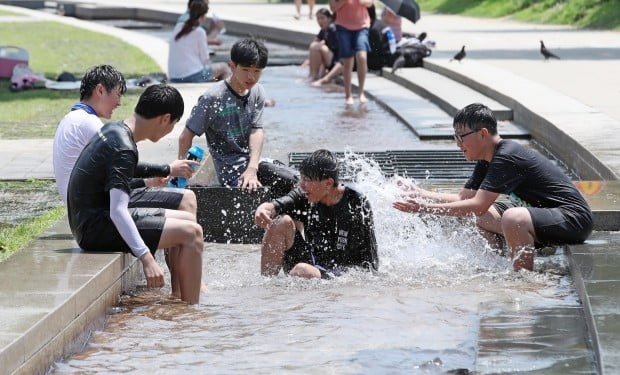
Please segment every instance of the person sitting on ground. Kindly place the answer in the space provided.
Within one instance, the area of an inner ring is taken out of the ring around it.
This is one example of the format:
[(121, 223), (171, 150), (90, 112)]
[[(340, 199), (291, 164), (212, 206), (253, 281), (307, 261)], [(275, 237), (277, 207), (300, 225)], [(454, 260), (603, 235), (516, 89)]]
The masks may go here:
[[(151, 85), (140, 96), (133, 116), (123, 121), (110, 122), (103, 126), (92, 141), (86, 146), (78, 158), (69, 181), (67, 200), (68, 217), (71, 230), (79, 246), (86, 251), (99, 252), (119, 251), (130, 252), (141, 261), (148, 288), (159, 288), (164, 286), (164, 273), (153, 257), (156, 249), (169, 248), (170, 252), (172, 278), (179, 281), (179, 295), (174, 295), (191, 304), (198, 303), (201, 286), (203, 241), (202, 228), (188, 212), (161, 208), (130, 208), (130, 179), (140, 174), (149, 172), (138, 168), (138, 152), (136, 142), (146, 139), (156, 142), (170, 132), (183, 113), (184, 105), (180, 94), (174, 87), (163, 85)], [(162, 189), (161, 194), (166, 195), (166, 191)], [(176, 194), (170, 199), (176, 199)]]
[(370, 50), (367, 56), (367, 65), (369, 70), (380, 70), (386, 66), (392, 66), (394, 59), (394, 54), (396, 51), (396, 39), (391, 28), (381, 20), (377, 19), (375, 7), (374, 5), (368, 8), (368, 12), (371, 20), (371, 25), (369, 29), (369, 38)]
[[(294, 0), (295, 5), (296, 9), (296, 13), (294, 17), (296, 19), (300, 19), (301, 15), (301, 10), (302, 0)], [(313, 11), (315, 3), (315, 0), (307, 0), (308, 5), (309, 9), (309, 13), (308, 15), (309, 19), (312, 19), (313, 15)]]
[(228, 67), (225, 63), (213, 63), (210, 59), (206, 31), (198, 25), (205, 19), (208, 7), (202, 0), (195, 0), (190, 3), (190, 16), (186, 22), (175, 26), (169, 48), (168, 67), (170, 81), (178, 83), (189, 83), (208, 82), (216, 80), (222, 80), (230, 75), (230, 71)]
[[(456, 142), (467, 160), (477, 161), (474, 171), (462, 190), (456, 194), (436, 193), (411, 185), (405, 200), (393, 202), (393, 207), (405, 212), (457, 216), (468, 216), (473, 214), (477, 216), (477, 225), (485, 231), (503, 236), (511, 252), (514, 270), (533, 270), (534, 252), (535, 247), (542, 246), (581, 243), (587, 239), (593, 228), (592, 212), (586, 201), (569, 178), (560, 168), (537, 152), (524, 147), (516, 142), (502, 139), (497, 131), (497, 123), (493, 112), (483, 104), (474, 103), (463, 108), (455, 116), (453, 123)], [(509, 194), (510, 203), (496, 201), (500, 194)]]
[(266, 276), (277, 275), (282, 268), (288, 275), (310, 278), (324, 278), (338, 275), (349, 268), (358, 267), (376, 271), (379, 265), (372, 210), (370, 204), (364, 195), (352, 188), (340, 184), (338, 179), (339, 167), (337, 157), (328, 150), (317, 150), (300, 164), (301, 184), (286, 195), (269, 202), (262, 203), (255, 211), (255, 223), (266, 230), (263, 240), (261, 251), (261, 273)]
[[(210, 20), (210, 22), (205, 22), (201, 23), (201, 27), (203, 27), (207, 33), (207, 40), (210, 45), (221, 45), (222, 43), (221, 39), (219, 39), (219, 35), (225, 32), (225, 23), (214, 14)], [(205, 5), (209, 6), (209, 0), (189, 0), (185, 12), (178, 17), (176, 21), (176, 25), (185, 23), (190, 17), (190, 8), (191, 2), (196, 1), (203, 1)]]
[(338, 44), (333, 14), (327, 8), (320, 8), (316, 14), (316, 20), (320, 27), (319, 32), (309, 46), (309, 57), (307, 61), (309, 66), (309, 75), (314, 82), (323, 76), (325, 71), (330, 71), (338, 60)]
[(249, 38), (236, 41), (231, 50), (231, 66), (232, 74), (229, 78), (210, 87), (198, 100), (179, 138), (179, 157), (183, 156), (192, 145), (193, 137), (205, 134), (219, 183), (223, 186), (236, 186), (253, 191), (264, 184), (271, 185), (273, 191), (285, 194), (296, 184), (297, 177), (286, 167), (261, 159), (264, 138), (263, 125), (263, 110), (265, 106), (265, 93), (263, 88), (258, 82), (268, 59), (268, 51), (262, 42)]

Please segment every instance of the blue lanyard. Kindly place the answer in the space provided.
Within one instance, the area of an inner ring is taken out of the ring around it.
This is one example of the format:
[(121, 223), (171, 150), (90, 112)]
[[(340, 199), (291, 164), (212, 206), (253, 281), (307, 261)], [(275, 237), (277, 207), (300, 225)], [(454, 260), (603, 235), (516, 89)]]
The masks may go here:
[(71, 108), (72, 111), (81, 109), (88, 113), (88, 114), (97, 115), (96, 111), (89, 105), (82, 102), (77, 102), (79, 103), (74, 104)]

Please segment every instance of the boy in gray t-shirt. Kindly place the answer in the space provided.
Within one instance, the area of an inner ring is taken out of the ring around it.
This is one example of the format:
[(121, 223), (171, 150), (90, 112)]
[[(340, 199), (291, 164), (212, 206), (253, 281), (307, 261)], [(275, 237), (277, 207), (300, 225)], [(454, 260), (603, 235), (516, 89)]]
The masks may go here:
[(195, 136), (206, 135), (209, 150), (212, 157), (219, 182), (223, 186), (237, 186), (254, 191), (263, 184), (281, 184), (285, 194), (293, 187), (297, 180), (297, 176), (292, 176), (281, 167), (260, 160), (264, 139), (262, 115), (265, 104), (265, 93), (258, 81), (267, 63), (268, 51), (261, 42), (249, 38), (236, 41), (231, 50), (231, 61), (230, 66), (232, 74), (229, 78), (216, 84), (204, 93), (195, 105), (183, 131), (179, 138), (179, 157), (184, 158)]
[(252, 39), (243, 39), (235, 43), (231, 50), (231, 77), (213, 86), (201, 96), (193, 110), (179, 139), (179, 157), (184, 157), (191, 145), (194, 136), (206, 135), (208, 146), (213, 159), (219, 182), (225, 186), (239, 186), (254, 189), (260, 185), (257, 175), (259, 161), (264, 139), (262, 124), (262, 115), (265, 101), (263, 88), (258, 83), (262, 71), (267, 64), (268, 52), (264, 44)]

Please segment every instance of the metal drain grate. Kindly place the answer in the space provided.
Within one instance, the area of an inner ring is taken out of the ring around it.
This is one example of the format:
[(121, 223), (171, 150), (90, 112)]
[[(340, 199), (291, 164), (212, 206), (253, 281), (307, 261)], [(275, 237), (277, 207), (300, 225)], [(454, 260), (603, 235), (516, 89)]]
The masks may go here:
[[(465, 160), (461, 151), (457, 150), (390, 150), (381, 152), (360, 152), (355, 154), (376, 161), (384, 174), (388, 176), (392, 176), (396, 174), (404, 177), (418, 179), (437, 179), (464, 180), (470, 177), (474, 167), (475, 163)], [(289, 165), (297, 168), (303, 159), (304, 159), (312, 153), (289, 153)], [(344, 158), (344, 153), (340, 152), (335, 153), (340, 158)]]

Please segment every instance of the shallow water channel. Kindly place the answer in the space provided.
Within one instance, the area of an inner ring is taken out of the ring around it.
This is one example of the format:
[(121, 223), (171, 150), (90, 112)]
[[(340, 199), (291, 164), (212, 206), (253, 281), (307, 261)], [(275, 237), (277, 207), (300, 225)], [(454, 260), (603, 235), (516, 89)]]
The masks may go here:
[[(354, 182), (369, 198), (374, 210), (381, 266), (378, 275), (353, 272), (333, 280), (304, 280), (283, 276), (268, 278), (259, 275), (259, 245), (204, 244), (204, 279), (209, 289), (197, 306), (187, 306), (169, 298), (169, 288), (158, 291), (137, 290), (134, 296), (125, 296), (107, 320), (105, 330), (94, 332), (82, 352), (54, 366), (54, 373), (137, 373), (352, 374), (440, 374), (462, 368), (479, 373), (507, 373), (574, 374), (592, 373), (592, 362), (585, 338), (580, 304), (569, 277), (545, 272), (514, 274), (507, 259), (490, 251), (482, 238), (468, 225), (462, 226), (460, 220), (413, 216), (398, 212), (390, 207), (398, 192), (372, 163), (350, 156), (347, 161), (359, 171)], [(317, 148), (352, 151), (455, 147), (452, 142), (422, 143), (414, 134), (374, 102), (346, 109), (342, 92), (336, 86), (313, 89), (304, 80), (306, 71), (299, 67), (267, 68), (261, 81), (277, 107), (265, 109), (266, 146), (263, 155), (286, 160), (288, 152), (311, 151)], [(563, 256), (538, 259), (537, 268), (544, 268), (544, 263), (563, 263)]]

